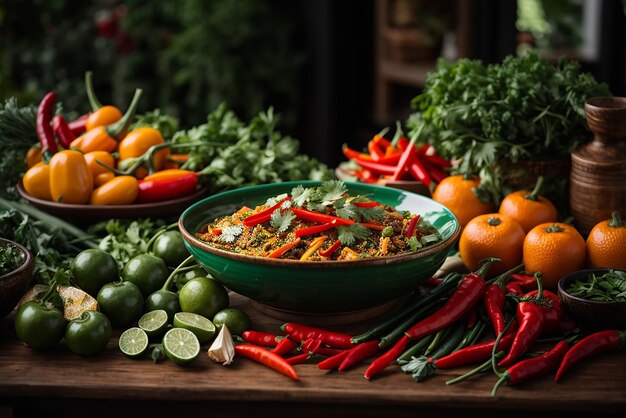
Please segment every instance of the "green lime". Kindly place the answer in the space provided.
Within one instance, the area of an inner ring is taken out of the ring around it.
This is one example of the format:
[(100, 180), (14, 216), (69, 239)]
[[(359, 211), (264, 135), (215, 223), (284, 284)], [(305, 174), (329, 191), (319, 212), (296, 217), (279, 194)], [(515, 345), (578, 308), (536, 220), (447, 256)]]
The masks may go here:
[(120, 336), (118, 345), (121, 351), (128, 357), (135, 358), (144, 354), (147, 350), (149, 341), (147, 333), (143, 329), (136, 327), (132, 327), (123, 332)]
[(129, 260), (124, 266), (122, 270), (122, 276), (124, 280), (134, 283), (141, 291), (145, 298), (157, 290), (161, 289), (169, 275), (169, 271), (163, 260), (151, 254), (141, 254)]
[(119, 277), (119, 270), (116, 261), (110, 254), (98, 249), (88, 249), (79, 253), (73, 260), (70, 267), (74, 281), (82, 290), (95, 297), (98, 293), (101, 287), (108, 283), (117, 281)]
[(188, 312), (179, 312), (174, 315), (173, 326), (177, 328), (183, 328), (193, 332), (196, 336), (201, 344), (211, 339), (215, 335), (216, 327), (209, 319), (197, 314)]
[(179, 273), (175, 276), (174, 280), (177, 290), (179, 290), (189, 281), (197, 277), (208, 277), (208, 272), (201, 267), (199, 267), (192, 270)]
[(157, 237), (154, 243), (152, 252), (156, 256), (162, 259), (166, 265), (173, 268), (176, 267), (184, 261), (190, 254), (188, 250), (186, 249), (182, 235), (179, 231), (167, 231)]
[(171, 328), (165, 335), (163, 339), (163, 348), (167, 357), (178, 364), (183, 364), (188, 363), (195, 359), (199, 355), (200, 349), (200, 344), (195, 334), (187, 329), (181, 328)]
[(168, 322), (168, 313), (164, 310), (160, 309), (145, 313), (138, 321), (138, 326), (149, 336), (155, 336), (160, 335), (164, 331), (167, 326)]
[(213, 319), (213, 323), (218, 330), (221, 329), (222, 325), (227, 325), (228, 329), (232, 334), (241, 336), (244, 331), (250, 328), (251, 322), (249, 316), (242, 310), (234, 308), (227, 308), (216, 313)]
[(179, 292), (179, 301), (182, 312), (194, 312), (207, 318), (211, 318), (219, 311), (229, 306), (229, 297), (227, 291), (218, 281), (205, 277), (198, 277), (191, 280), (184, 285)]

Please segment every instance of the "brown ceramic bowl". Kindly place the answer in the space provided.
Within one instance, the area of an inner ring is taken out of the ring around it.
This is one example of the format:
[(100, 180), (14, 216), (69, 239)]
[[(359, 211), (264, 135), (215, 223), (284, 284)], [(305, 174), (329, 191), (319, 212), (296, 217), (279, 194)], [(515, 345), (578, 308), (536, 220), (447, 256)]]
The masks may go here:
[(178, 217), (187, 207), (208, 195), (208, 188), (204, 187), (192, 194), (181, 198), (168, 200), (160, 202), (125, 205), (106, 206), (102, 205), (87, 205), (58, 203), (36, 198), (27, 194), (21, 182), (18, 185), (18, 191), (21, 197), (36, 207), (46, 212), (64, 219), (75, 221), (93, 221), (104, 220), (114, 218), (125, 218), (129, 219), (151, 217), (155, 218)]
[(590, 274), (602, 275), (610, 270), (608, 269), (586, 269), (570, 273), (561, 278), (558, 284), (558, 294), (567, 314), (580, 325), (592, 329), (626, 329), (626, 302), (609, 302), (593, 301), (574, 296), (567, 292), (568, 287), (577, 280), (587, 280)]
[(23, 255), (23, 262), (21, 266), (11, 272), (0, 276), (0, 319), (11, 312), (22, 296), (26, 291), (31, 281), (34, 267), (34, 256), (22, 245), (12, 241), (0, 238), (0, 248), (10, 244), (16, 246)]

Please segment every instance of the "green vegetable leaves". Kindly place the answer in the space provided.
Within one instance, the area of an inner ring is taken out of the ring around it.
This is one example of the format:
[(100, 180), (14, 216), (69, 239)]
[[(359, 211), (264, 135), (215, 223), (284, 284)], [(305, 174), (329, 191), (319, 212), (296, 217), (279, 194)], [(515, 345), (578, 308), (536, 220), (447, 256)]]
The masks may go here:
[(615, 270), (609, 270), (609, 272), (599, 276), (591, 273), (586, 281), (576, 280), (566, 291), (574, 296), (594, 301), (615, 302), (626, 302), (626, 272)]
[(356, 223), (346, 226), (341, 226), (337, 227), (338, 233), (338, 237), (342, 245), (349, 246), (355, 243), (356, 239), (364, 239), (368, 237), (372, 234), (372, 231), (368, 228), (358, 223)]
[(0, 246), (0, 276), (6, 274), (15, 270), (24, 262), (22, 254), (16, 246), (11, 244), (9, 244), (4, 246)]
[(129, 223), (116, 219), (112, 219), (106, 222), (94, 225), (90, 230), (95, 232), (103, 229), (109, 234), (100, 240), (99, 245), (100, 249), (110, 254), (117, 261), (120, 268), (133, 257), (146, 252), (148, 243), (157, 230), (163, 226), (163, 222), (156, 222), (149, 219), (139, 219)]
[(275, 228), (279, 232), (283, 232), (287, 230), (291, 224), (291, 223), (296, 217), (294, 213), (289, 210), (285, 210), (277, 209), (271, 214), (270, 221), (271, 226)]

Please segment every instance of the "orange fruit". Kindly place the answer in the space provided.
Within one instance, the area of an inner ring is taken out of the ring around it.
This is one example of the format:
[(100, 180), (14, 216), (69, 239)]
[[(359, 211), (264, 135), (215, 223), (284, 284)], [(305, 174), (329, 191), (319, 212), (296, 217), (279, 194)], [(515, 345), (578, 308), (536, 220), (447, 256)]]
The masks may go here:
[(591, 268), (612, 268), (626, 270), (626, 225), (621, 219), (619, 211), (614, 211), (611, 218), (600, 222), (594, 226), (589, 235), (586, 242), (587, 260), (587, 266)]
[(533, 228), (541, 223), (554, 222), (558, 221), (558, 215), (557, 210), (550, 200), (540, 195), (539, 191), (543, 183), (543, 177), (539, 177), (536, 185), (534, 191), (522, 190), (510, 193), (502, 201), (499, 209), (499, 213), (507, 215), (516, 220), (522, 227), (527, 234)]
[(479, 185), (480, 181), (477, 177), (469, 177), (461, 175), (448, 176), (439, 183), (433, 192), (432, 199), (447, 207), (458, 219), (462, 229), (471, 220), (476, 216), (493, 212), (495, 208), (491, 202), (485, 202), (479, 199), (473, 190)]
[(467, 223), (461, 235), (459, 246), (460, 255), (464, 264), (469, 270), (474, 271), (479, 267), (480, 261), (489, 257), (498, 257), (501, 261), (492, 265), (488, 272), (487, 277), (494, 277), (522, 263), (522, 250), (525, 234), (521, 226), (511, 217), (496, 213), (490, 213), (477, 216)]
[(543, 283), (545, 288), (552, 289), (556, 288), (561, 277), (570, 272), (582, 269), (585, 263), (585, 256), (586, 252), (584, 239), (576, 229), (570, 225), (562, 223), (549, 223), (539, 224), (527, 233), (523, 246), (523, 260), (526, 272), (530, 274), (537, 272), (543, 273)]

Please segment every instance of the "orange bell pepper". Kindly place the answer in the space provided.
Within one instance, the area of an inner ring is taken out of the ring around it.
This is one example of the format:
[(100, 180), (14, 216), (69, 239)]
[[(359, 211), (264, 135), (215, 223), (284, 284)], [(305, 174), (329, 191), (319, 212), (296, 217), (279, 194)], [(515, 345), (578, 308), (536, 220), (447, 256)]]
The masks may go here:
[(50, 170), (50, 189), (53, 201), (61, 203), (76, 204), (86, 204), (90, 199), (93, 188), (93, 177), (81, 152), (70, 150), (64, 150), (53, 155), (49, 162)]
[(87, 131), (91, 130), (97, 127), (110, 125), (120, 120), (123, 116), (121, 111), (117, 107), (108, 105), (104, 106), (97, 100), (93, 86), (92, 73), (93, 72), (89, 71), (85, 73), (85, 83), (88, 99), (91, 105), (92, 111), (88, 116), (85, 122), (85, 126)]
[[(165, 140), (158, 130), (150, 127), (142, 127), (129, 132), (123, 140), (119, 144), (118, 148), (120, 161), (129, 158), (136, 158), (145, 154), (152, 146), (157, 145), (164, 144)], [(167, 147), (156, 152), (153, 158), (152, 164), (155, 170), (163, 169), (171, 150)]]
[(36, 198), (50, 201), (52, 198), (50, 187), (50, 166), (42, 162), (39, 162), (25, 172), (22, 180), (25, 191), (31, 196)]
[(134, 203), (138, 194), (138, 183), (137, 179), (131, 176), (118, 176), (105, 183), (94, 190), (91, 195), (89, 203), (93, 205), (125, 205)]

